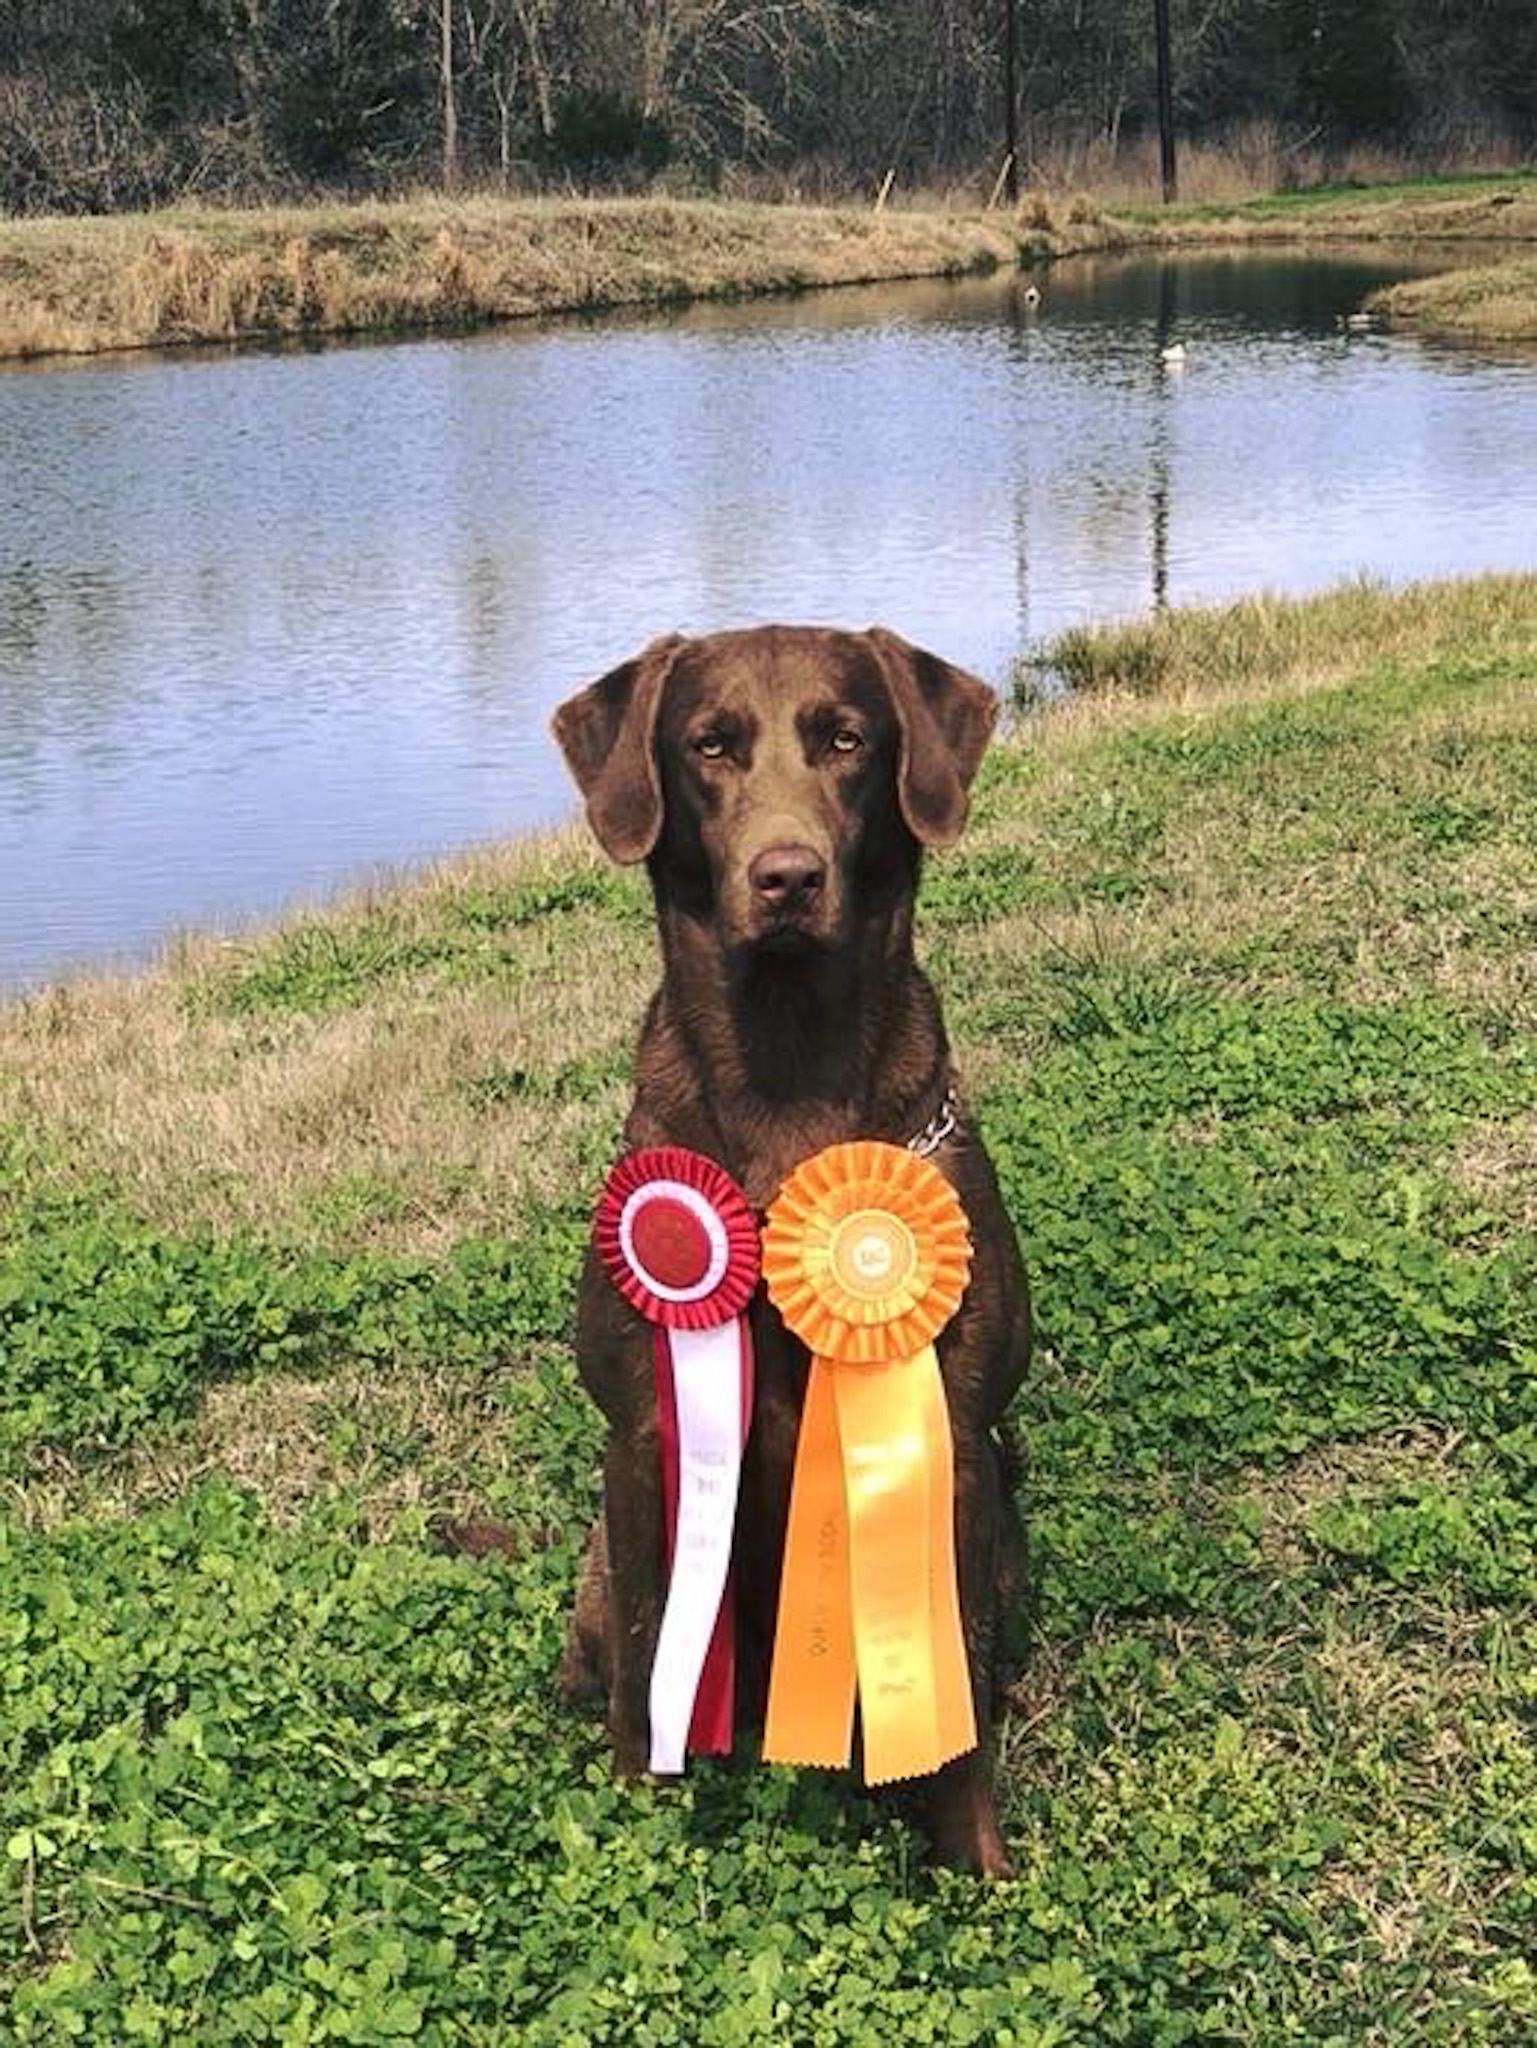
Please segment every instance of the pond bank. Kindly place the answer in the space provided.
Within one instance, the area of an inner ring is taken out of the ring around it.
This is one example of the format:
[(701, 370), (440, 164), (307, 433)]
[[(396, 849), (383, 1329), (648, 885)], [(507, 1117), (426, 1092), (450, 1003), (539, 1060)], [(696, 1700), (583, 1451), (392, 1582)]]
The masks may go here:
[[(1094, 251), (1223, 243), (1352, 240), (1537, 242), (1537, 178), (1517, 174), (1397, 187), (1284, 194), (1232, 206), (1108, 211), (1083, 198), (1030, 193), (1014, 212), (805, 207), (671, 199), (552, 200), (475, 197), (241, 211), (183, 209), (158, 215), (0, 221), (0, 360), (190, 343), (482, 325), (529, 316), (661, 304), (881, 280), (984, 273)], [(1523, 275), (1513, 286), (1524, 303), (1531, 289)]]
[(1514, 252), (1537, 243), (1537, 176), (1524, 172), (1372, 189), (1330, 188), (1269, 196), (1234, 207), (1176, 207), (1167, 215), (1146, 208), (1124, 219), (1121, 225), (1156, 246), (1186, 246), (1193, 242), (1381, 241), (1423, 247), (1444, 243), (1510, 244), (1511, 259), (1385, 288), (1369, 297), (1366, 310), (1392, 325), (1455, 335), (1464, 340), (1494, 342), (1537, 338), (1537, 260)]
[(1372, 294), (1367, 307), (1390, 323), (1466, 340), (1537, 342), (1537, 256), (1511, 261), (1398, 284)]
[(259, 212), (205, 211), (0, 224), (0, 358), (188, 343), (480, 325), (532, 316), (733, 297), (897, 278), (985, 273), (1049, 255), (1049, 238), (1002, 213), (961, 215), (660, 200), (432, 199)]

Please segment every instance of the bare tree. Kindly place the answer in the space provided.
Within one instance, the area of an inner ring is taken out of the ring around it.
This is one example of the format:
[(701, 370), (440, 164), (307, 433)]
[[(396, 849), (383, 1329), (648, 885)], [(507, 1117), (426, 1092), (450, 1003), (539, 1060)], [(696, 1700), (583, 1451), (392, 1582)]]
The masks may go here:
[[(1018, 35), (1020, 166), (1050, 151), (1071, 177), (1078, 153), (1155, 133), (1159, 103), (1149, 0), (0, 0), (0, 206), (106, 207), (157, 202), (189, 189), (255, 196), (298, 186), (358, 186), (425, 169), (451, 184), (484, 167), (510, 179), (526, 160), (582, 165), (612, 160), (624, 175), (643, 176), (667, 156), (711, 177), (730, 164), (782, 165), (805, 191), (871, 184), (890, 170), (901, 180), (996, 173), (1007, 24)], [(1405, 148), (1529, 150), (1537, 135), (1537, 10), (1526, 0), (1183, 0), (1168, 9), (1182, 135), (1244, 123), (1274, 139), (1266, 164), (1288, 166), (1301, 138), (1338, 150), (1367, 135)]]
[(599, 10), (610, 83), (632, 96), (646, 116), (663, 119), (685, 148), (738, 151), (748, 155), (780, 138), (786, 109), (794, 104), (800, 82), (820, 60), (848, 48), (874, 15), (868, 0), (620, 0)]

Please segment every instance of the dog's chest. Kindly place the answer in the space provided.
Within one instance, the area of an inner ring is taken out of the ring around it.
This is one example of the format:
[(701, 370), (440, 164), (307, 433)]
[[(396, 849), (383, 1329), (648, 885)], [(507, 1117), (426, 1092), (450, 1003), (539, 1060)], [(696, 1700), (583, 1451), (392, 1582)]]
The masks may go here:
[(773, 1490), (787, 1485), (794, 1459), (810, 1364), (808, 1350), (787, 1331), (761, 1289), (748, 1310), (754, 1362), (754, 1388), (751, 1425), (746, 1456), (757, 1481)]

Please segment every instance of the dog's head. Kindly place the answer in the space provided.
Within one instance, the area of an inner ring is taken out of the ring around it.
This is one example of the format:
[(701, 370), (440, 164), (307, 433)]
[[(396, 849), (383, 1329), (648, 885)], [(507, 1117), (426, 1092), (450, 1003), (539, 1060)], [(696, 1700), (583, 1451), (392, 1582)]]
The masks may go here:
[(663, 637), (567, 701), (554, 716), (554, 733), (584, 797), (590, 824), (609, 855), (623, 864), (648, 859), (660, 894), (694, 915), (711, 917), (728, 946), (776, 950), (841, 944), (855, 920), (882, 900), (910, 894), (922, 846), (950, 844), (964, 826), (969, 786), (992, 729), (997, 700), (981, 681), (879, 627), (865, 633), (773, 626), (695, 638)]

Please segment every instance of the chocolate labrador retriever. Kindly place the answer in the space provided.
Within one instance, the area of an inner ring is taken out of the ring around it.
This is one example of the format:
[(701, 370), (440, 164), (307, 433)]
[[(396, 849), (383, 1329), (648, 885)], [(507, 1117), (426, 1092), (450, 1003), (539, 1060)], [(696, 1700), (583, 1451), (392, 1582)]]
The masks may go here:
[[(998, 1427), (1028, 1363), (1029, 1311), (1025, 1280), (991, 1167), (960, 1106), (936, 998), (912, 951), (913, 903), (924, 849), (956, 840), (997, 707), (985, 684), (888, 632), (776, 627), (658, 640), (561, 706), (553, 725), (597, 838), (617, 862), (649, 865), (664, 969), (642, 1029), (626, 1145), (691, 1147), (725, 1166), (760, 1210), (799, 1163), (834, 1142), (875, 1138), (925, 1151), (956, 1187), (971, 1225), (975, 1256), (964, 1304), (937, 1341), (954, 1437), (961, 1605), (981, 1742), (926, 1781), (928, 1829), (944, 1862), (997, 1876), (1009, 1868), (995, 1810), (989, 1725), (996, 1688), (1001, 1591), (1013, 1578), (1011, 1481)], [(580, 1290), (577, 1345), (581, 1377), (608, 1420), (604, 1513), (590, 1543), (562, 1677), (569, 1695), (605, 1691), (616, 1769), (636, 1775), (647, 1763), (648, 1683), (663, 1602), (663, 1519), (649, 1330), (590, 1257)], [(760, 1289), (750, 1311), (758, 1380), (741, 1483), (734, 1560), (743, 1712), (761, 1724), (796, 1441), (809, 1358)]]

